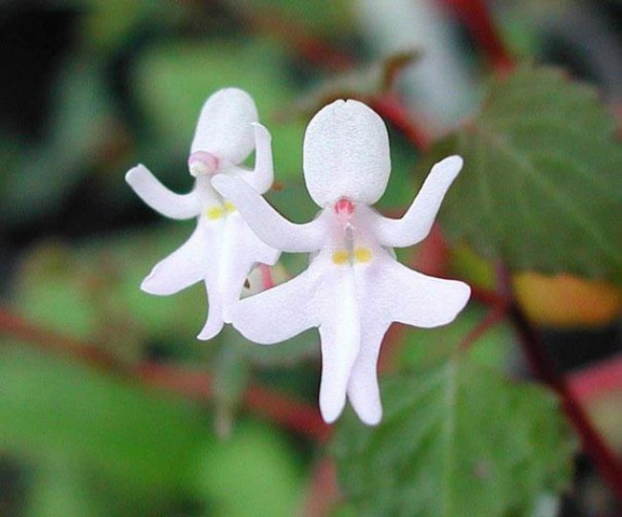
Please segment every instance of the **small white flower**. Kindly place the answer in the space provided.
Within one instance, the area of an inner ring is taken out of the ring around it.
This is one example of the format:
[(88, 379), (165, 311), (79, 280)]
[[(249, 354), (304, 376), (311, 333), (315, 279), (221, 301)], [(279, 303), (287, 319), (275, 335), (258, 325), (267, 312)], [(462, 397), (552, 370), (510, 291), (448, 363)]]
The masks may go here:
[[(247, 276), (256, 263), (275, 264), (280, 252), (263, 243), (248, 226), (233, 204), (220, 196), (212, 186), (212, 180), (218, 175), (228, 175), (239, 178), (258, 195), (268, 190), (273, 182), (271, 138), (267, 129), (258, 123), (258, 114), (253, 100), (247, 93), (235, 88), (226, 88), (215, 93), (207, 99), (201, 111), (188, 162), (190, 173), (196, 178), (194, 188), (190, 193), (181, 195), (170, 191), (160, 183), (146, 167), (139, 165), (127, 172), (126, 181), (146, 204), (163, 215), (175, 219), (197, 218), (197, 227), (188, 240), (177, 250), (157, 264), (141, 284), (141, 288), (148, 293), (159, 295), (173, 294), (200, 281), (205, 281), (209, 305), (209, 312), (206, 324), (198, 336), (199, 339), (210, 339), (220, 332), (224, 322), (230, 322), (229, 311), (237, 301)], [(238, 165), (248, 157), (256, 146), (255, 169), (249, 170)]]
[(470, 295), (470, 288), (461, 282), (430, 277), (411, 270), (396, 261), (391, 248), (411, 246), (427, 237), (446, 191), (462, 168), (462, 159), (454, 155), (435, 165), (408, 212), (399, 220), (385, 218), (370, 207), (385, 191), (390, 172), (389, 144), (385, 124), (375, 112), (360, 102), (339, 100), (325, 107), (311, 121), (305, 134), (303, 167), (306, 185), (311, 197), (323, 209), (311, 223), (299, 225), (286, 221), (260, 196), (243, 182), (230, 177), (215, 177), (214, 186), (221, 194), (235, 202), (256, 234), (271, 246), (286, 252), (310, 252), (311, 260), (308, 269), (290, 281), (239, 302), (232, 314), (232, 324), (247, 338), (260, 344), (270, 344), (285, 340), (311, 327), (319, 327), (323, 363), (320, 393), (320, 407), (324, 420), (330, 423), (337, 419), (345, 406), (346, 394), (362, 422), (373, 425), (381, 421), (382, 411), (376, 368), (381, 342), (391, 322), (399, 322), (420, 327), (434, 327), (451, 322), (466, 304)]

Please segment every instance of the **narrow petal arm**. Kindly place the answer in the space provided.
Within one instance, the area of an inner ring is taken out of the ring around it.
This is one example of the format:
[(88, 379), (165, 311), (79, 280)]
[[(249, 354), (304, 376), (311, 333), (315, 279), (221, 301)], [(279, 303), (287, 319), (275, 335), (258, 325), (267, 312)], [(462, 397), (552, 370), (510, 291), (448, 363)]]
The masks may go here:
[(406, 247), (411, 246), (425, 239), (429, 233), (439, 210), (443, 199), (447, 191), (462, 168), (463, 162), (461, 157), (455, 155), (449, 157), (434, 165), (417, 196), (404, 216), (400, 219), (391, 219), (379, 216), (374, 222), (375, 233), (382, 245), (389, 247)]
[(286, 220), (273, 208), (250, 186), (242, 180), (225, 174), (219, 174), (213, 178), (212, 185), (223, 197), (232, 201), (243, 216), (247, 223), (260, 239), (273, 248), (287, 252), (312, 252), (318, 250), (321, 246), (324, 238), (323, 223), (318, 219), (305, 224), (295, 224)]
[(340, 416), (345, 404), (349, 378), (361, 347), (361, 323), (359, 307), (356, 297), (356, 286), (349, 274), (342, 274), (330, 277), (330, 301), (332, 305), (326, 312), (320, 325), (319, 329), (321, 340), (322, 362), (322, 369), (319, 398), (320, 411), (324, 420), (328, 423), (332, 423)]
[(254, 170), (250, 171), (245, 170), (240, 176), (260, 194), (263, 194), (269, 190), (272, 185), (274, 179), (272, 150), (271, 145), (271, 136), (268, 130), (262, 125), (258, 123), (253, 123), (255, 142), (255, 165)]
[(200, 204), (198, 195), (194, 191), (187, 194), (177, 194), (168, 190), (144, 165), (140, 164), (128, 172), (125, 177), (126, 181), (143, 201), (153, 209), (165, 216), (174, 219), (188, 219), (197, 216), (200, 212)]
[(368, 425), (377, 425), (382, 419), (382, 407), (378, 382), (377, 365), (381, 344), (390, 324), (381, 320), (376, 311), (371, 310), (368, 314), (362, 314), (361, 343), (360, 351), (353, 366), (348, 383), (347, 394), (354, 409), (362, 421)]

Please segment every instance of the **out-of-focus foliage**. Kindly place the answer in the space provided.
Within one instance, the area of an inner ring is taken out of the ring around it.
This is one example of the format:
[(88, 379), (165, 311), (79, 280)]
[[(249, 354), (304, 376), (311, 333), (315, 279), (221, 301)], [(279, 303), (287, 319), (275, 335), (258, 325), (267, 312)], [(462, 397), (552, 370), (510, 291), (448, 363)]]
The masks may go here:
[(492, 82), (478, 116), (466, 122), (456, 134), (441, 142), (427, 163), (434, 162), (438, 157), (456, 153), (465, 158), (465, 169), (446, 199), (443, 219), (448, 235), (457, 240), (465, 240), (485, 257), (502, 260), (514, 269), (553, 273), (566, 272), (609, 279), (618, 283), (622, 281), (622, 261), (620, 251), (622, 228), (616, 215), (622, 213), (622, 150), (616, 141), (614, 120), (599, 101), (595, 90), (584, 85), (576, 85), (556, 71), (523, 66), (506, 78)]
[[(324, 101), (345, 95), (371, 100), (388, 93), (399, 97), (403, 83), (388, 89), (387, 68), (405, 54), (373, 56), (376, 43), (358, 23), (358, 0), (186, 0), (61, 0), (54, 2), (5, 2), (0, 8), (0, 56), (3, 72), (0, 130), (0, 286), (4, 303), (46, 333), (92, 344), (130, 368), (151, 361), (211, 375), (210, 394), (184, 397), (143, 385), (137, 378), (82, 365), (64, 356), (29, 348), (28, 341), (0, 336), (0, 515), (9, 517), (96, 516), (287, 516), (301, 513), (311, 459), (323, 453), (335, 454), (344, 495), (332, 515), (421, 515), (527, 517), (555, 515), (563, 488), (568, 486), (573, 444), (554, 398), (519, 378), (515, 339), (506, 323), (498, 323), (464, 351), (464, 340), (488, 314), (474, 302), (454, 324), (440, 329), (402, 329), (387, 340), (391, 374), (380, 375), (386, 418), (379, 427), (367, 429), (347, 414), (332, 444), (325, 448), (292, 438), (282, 430), (247, 414), (241, 399), (250, 384), (257, 383), (315, 404), (319, 372), (317, 331), (311, 331), (275, 347), (258, 347), (230, 328), (207, 344), (194, 339), (205, 318), (205, 293), (201, 284), (170, 297), (149, 296), (138, 288), (154, 264), (190, 236), (194, 222), (166, 222), (141, 204), (122, 180), (127, 168), (143, 162), (170, 188), (182, 193), (192, 186), (185, 161), (201, 104), (217, 88), (243, 87), (255, 98), (261, 119), (272, 133), (276, 186), (266, 197), (293, 222), (309, 222), (318, 210), (306, 192), (301, 172), (304, 127)], [(441, 213), (450, 244), (448, 273), (494, 289), (493, 267), (475, 254), (502, 260), (514, 270), (565, 271), (620, 281), (620, 148), (614, 137), (614, 122), (593, 89), (543, 67), (532, 65), (488, 82), (486, 101), (476, 114), (426, 152), (416, 148), (389, 122), (393, 175), (378, 208), (394, 216), (412, 201), (416, 188), (440, 154), (462, 153), (466, 164)], [(561, 16), (578, 3), (526, 0), (498, 6), (499, 28), (518, 56), (547, 58), (545, 21)], [(613, 394), (591, 408), (613, 443), (619, 444), (622, 425)], [(453, 49), (475, 84), (485, 83), (482, 61), (472, 41)], [(308, 257), (285, 255), (274, 273), (280, 283), (305, 268)], [(323, 58), (323, 45), (346, 55), (352, 67)], [(3, 483), (3, 464), (15, 464), (20, 482)], [(418, 56), (408, 67), (436, 58), (423, 48), (405, 50)], [(420, 106), (415, 103), (405, 111), (416, 122)], [(447, 23), (462, 23), (443, 4)]]
[(0, 438), (2, 446), (39, 462), (33, 481), (29, 515), (76, 515), (159, 515), (184, 508), (210, 509), (210, 515), (291, 515), (299, 502), (300, 466), (291, 448), (277, 431), (264, 425), (240, 423), (226, 442), (214, 435), (213, 428), (200, 406), (105, 375), (39, 354), (27, 352), (3, 341), (0, 365), (2, 376), (0, 395), (0, 418), (3, 423)]

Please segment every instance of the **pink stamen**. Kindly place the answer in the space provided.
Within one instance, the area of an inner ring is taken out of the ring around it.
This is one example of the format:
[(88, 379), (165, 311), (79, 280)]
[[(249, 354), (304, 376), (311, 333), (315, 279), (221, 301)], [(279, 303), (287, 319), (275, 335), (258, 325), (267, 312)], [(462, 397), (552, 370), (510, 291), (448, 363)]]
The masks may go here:
[(268, 265), (260, 263), (259, 266), (259, 270), (261, 274), (263, 291), (272, 288), (275, 284), (274, 279), (272, 273), (272, 269)]
[(341, 198), (335, 203), (334, 208), (335, 212), (340, 215), (351, 215), (354, 211), (355, 208), (353, 202), (346, 198)]
[(212, 174), (219, 168), (219, 159), (214, 155), (205, 151), (196, 151), (189, 156), (188, 163), (189, 169), (194, 175), (201, 174)]

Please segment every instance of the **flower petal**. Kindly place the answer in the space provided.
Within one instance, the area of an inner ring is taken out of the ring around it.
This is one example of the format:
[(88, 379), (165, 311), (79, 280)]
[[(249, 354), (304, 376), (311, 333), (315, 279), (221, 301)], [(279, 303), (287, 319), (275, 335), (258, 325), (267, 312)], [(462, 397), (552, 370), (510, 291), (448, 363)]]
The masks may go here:
[(377, 371), (377, 363), (382, 341), (389, 325), (379, 320), (373, 310), (368, 315), (362, 314), (361, 344), (360, 351), (353, 366), (347, 389), (349, 399), (354, 409), (361, 420), (368, 425), (377, 425), (382, 417), (382, 407), (379, 389)]
[(225, 323), (223, 318), (224, 298), (221, 285), (221, 280), (223, 261), (223, 251), (226, 245), (226, 220), (224, 219), (217, 222), (213, 222), (203, 227), (202, 231), (205, 232), (206, 238), (204, 244), (207, 256), (206, 257), (203, 278), (206, 290), (208, 305), (208, 313), (205, 325), (196, 337), (201, 340), (209, 340), (216, 336), (222, 329)]
[(356, 201), (371, 205), (377, 201), (385, 191), (390, 172), (390, 157), (387, 130), (382, 120), (373, 110), (362, 103), (354, 100), (337, 100), (319, 111), (310, 122), (305, 133), (303, 166), (306, 185), (313, 200), (322, 207), (344, 196)]
[(225, 198), (231, 200), (243, 216), (247, 223), (260, 239), (273, 248), (289, 252), (309, 252), (318, 250), (322, 244), (325, 236), (324, 226), (321, 220), (317, 219), (305, 224), (295, 224), (286, 220), (275, 210), (250, 186), (242, 180), (225, 174), (218, 174), (212, 180), (212, 186)]
[(255, 139), (255, 165), (253, 170), (240, 170), (240, 177), (255, 189), (259, 194), (263, 194), (271, 188), (274, 178), (273, 169), (273, 161), (271, 145), (271, 136), (268, 130), (262, 125), (258, 123), (253, 124)]
[(353, 365), (359, 352), (361, 335), (360, 331), (361, 323), (355, 285), (352, 277), (346, 270), (345, 274), (330, 279), (330, 298), (331, 306), (325, 310), (325, 314), (319, 329), (320, 330), (322, 357), (322, 373), (319, 399), (320, 409), (324, 420), (328, 423), (334, 422), (339, 416), (344, 408), (348, 383)]
[(444, 325), (453, 321), (459, 312), (464, 308), (470, 296), (470, 287), (462, 282), (431, 277), (409, 269), (395, 261), (387, 259), (383, 267), (383, 273), (372, 288), (375, 293), (374, 298), (379, 307), (383, 307), (384, 317), (389, 321), (394, 321), (418, 327), (429, 328)]
[(221, 294), (218, 290), (217, 282), (210, 282), (206, 279), (205, 283), (208, 302), (208, 314), (206, 323), (200, 332), (197, 336), (197, 339), (203, 340), (207, 340), (211, 339), (220, 333), (224, 325), (223, 312), (223, 298)]
[(197, 216), (200, 211), (199, 197), (195, 191), (183, 195), (177, 194), (169, 190), (159, 182), (159, 181), (144, 165), (140, 164), (128, 172), (125, 177), (126, 181), (143, 201), (149, 206), (158, 212), (167, 217), (175, 219), (188, 219)]
[(168, 295), (176, 293), (202, 280), (205, 276), (205, 272), (210, 266), (209, 240), (203, 228), (197, 228), (186, 242), (174, 252), (154, 266), (151, 272), (142, 282), (141, 289), (151, 294), (158, 295)]
[(259, 263), (274, 265), (278, 259), (280, 252), (270, 247), (261, 241), (248, 226), (238, 211), (227, 216), (225, 229), (226, 235), (225, 244), (222, 251), (221, 262), (220, 283), (222, 291), (223, 305), (223, 317), (226, 322), (231, 322), (231, 312), (239, 300), (246, 279), (255, 265)]
[(381, 217), (374, 218), (374, 232), (382, 245), (390, 247), (405, 247), (414, 245), (424, 239), (429, 233), (439, 210), (445, 194), (461, 170), (464, 160), (459, 156), (455, 155), (446, 158), (434, 165), (431, 171), (411, 206), (404, 216), (398, 220)]
[(308, 270), (287, 282), (240, 301), (232, 311), (232, 322), (235, 328), (247, 338), (252, 341), (261, 344), (273, 344), (283, 341), (320, 324), (320, 317), (316, 302), (317, 282), (313, 274)]
[(216, 92), (208, 98), (203, 107), (199, 118), (195, 135), (191, 147), (191, 154), (200, 151), (208, 152), (218, 157), (234, 164), (238, 164), (245, 160), (254, 148), (254, 136), (251, 124), (258, 121), (258, 113), (253, 99), (245, 92), (237, 88), (226, 88)]

